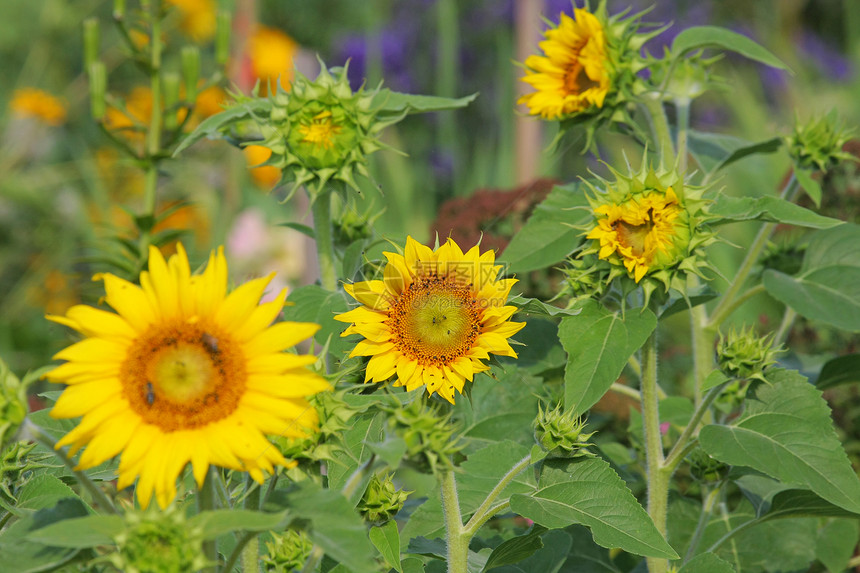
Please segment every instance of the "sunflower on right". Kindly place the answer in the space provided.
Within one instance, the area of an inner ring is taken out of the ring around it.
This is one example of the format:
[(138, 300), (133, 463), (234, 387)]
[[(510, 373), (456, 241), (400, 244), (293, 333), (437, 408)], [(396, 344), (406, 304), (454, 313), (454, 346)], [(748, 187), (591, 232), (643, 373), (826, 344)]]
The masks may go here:
[(610, 168), (615, 178), (614, 182), (599, 178), (596, 183), (585, 181), (590, 192), (586, 194), (594, 217), (585, 231), (586, 242), (580, 254), (580, 259), (597, 256), (596, 266), (606, 272), (607, 283), (620, 276), (643, 288), (647, 300), (658, 287), (665, 294), (671, 288), (683, 293), (686, 288), (686, 273), (691, 272), (703, 277), (702, 270), (710, 267), (702, 253), (704, 248), (715, 241), (715, 235), (709, 228), (708, 200), (703, 198), (704, 189), (686, 185), (682, 176), (673, 171), (656, 171), (644, 162), (640, 172), (625, 175)]

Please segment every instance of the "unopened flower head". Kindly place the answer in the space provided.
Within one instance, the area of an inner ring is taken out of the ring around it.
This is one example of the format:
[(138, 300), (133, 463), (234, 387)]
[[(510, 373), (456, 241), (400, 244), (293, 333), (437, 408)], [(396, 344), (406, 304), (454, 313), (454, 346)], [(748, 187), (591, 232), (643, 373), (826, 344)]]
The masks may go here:
[(393, 518), (402, 508), (407, 499), (410, 492), (397, 489), (392, 480), (392, 475), (379, 476), (374, 474), (371, 478), (366, 490), (358, 506), (358, 510), (366, 521), (375, 525), (381, 525)]
[(144, 573), (157, 571), (168, 573), (179, 573), (198, 570), (207, 565), (207, 561), (202, 551), (203, 533), (199, 527), (192, 527), (186, 522), (183, 512), (172, 506), (165, 511), (130, 511), (125, 514), (125, 528), (114, 537), (119, 551), (107, 557), (119, 570), (131, 573)]
[(535, 439), (542, 449), (551, 457), (579, 457), (594, 455), (586, 448), (590, 445), (588, 441), (593, 434), (584, 432), (586, 424), (580, 417), (573, 415), (573, 411), (565, 413), (563, 407), (559, 406), (552, 410), (548, 409), (544, 410), (539, 408), (539, 412), (534, 424)]
[(410, 404), (405, 406), (398, 403), (391, 407), (383, 407), (389, 414), (389, 428), (403, 439), (407, 447), (405, 458), (423, 472), (436, 471), (442, 466), (451, 469), (451, 457), (464, 447), (455, 435), (456, 425), (451, 421), (452, 413), (441, 415), (434, 407), (426, 405), (423, 400), (415, 399)]
[(776, 363), (776, 357), (783, 349), (773, 347), (773, 335), (757, 336), (753, 327), (739, 329), (731, 328), (727, 335), (720, 334), (717, 350), (718, 364), (723, 373), (732, 378), (743, 380), (755, 379), (765, 381), (764, 372), (768, 367)]
[(789, 153), (796, 166), (803, 168), (810, 168), (822, 171), (826, 171), (843, 160), (856, 159), (849, 153), (842, 150), (843, 146), (851, 138), (852, 132), (839, 125), (836, 113), (833, 111), (818, 118), (814, 118), (804, 123), (797, 119), (795, 125), (793, 134), (787, 138)]
[(659, 285), (665, 293), (671, 287), (683, 293), (686, 285), (685, 273), (690, 272), (701, 275), (701, 270), (709, 265), (701, 253), (702, 248), (715, 240), (713, 233), (707, 229), (707, 201), (701, 198), (703, 190), (687, 186), (682, 177), (673, 171), (658, 172), (644, 164), (639, 172), (625, 175), (613, 170), (616, 180), (612, 182), (599, 178), (598, 186), (586, 180), (591, 192), (588, 197), (595, 218), (586, 234), (586, 239), (591, 241), (582, 252), (580, 256), (595, 255), (610, 265), (609, 281), (619, 276), (628, 277), (643, 288), (648, 299)]
[(8, 367), (4, 361), (0, 360), (0, 449), (12, 442), (28, 411), (27, 404), (26, 387)]
[(319, 194), (327, 186), (343, 190), (347, 187), (359, 192), (355, 178), (356, 174), (370, 178), (366, 164), (368, 155), (382, 147), (376, 137), (381, 130), (393, 121), (378, 121), (374, 99), (376, 91), (366, 92), (363, 88), (353, 93), (348, 81), (346, 68), (325, 69), (324, 65), (317, 78), (312, 81), (297, 71), (289, 92), (279, 89), (272, 99), (273, 106), (270, 116), (261, 126), (265, 140), (259, 144), (272, 150), (272, 156), (267, 163), (283, 170), (284, 181), (293, 183), (293, 190), (304, 184), (313, 194)]
[(266, 573), (289, 573), (300, 570), (305, 564), (313, 548), (313, 543), (307, 535), (302, 531), (290, 529), (283, 533), (270, 532), (274, 541), (266, 541), (267, 552), (262, 558)]

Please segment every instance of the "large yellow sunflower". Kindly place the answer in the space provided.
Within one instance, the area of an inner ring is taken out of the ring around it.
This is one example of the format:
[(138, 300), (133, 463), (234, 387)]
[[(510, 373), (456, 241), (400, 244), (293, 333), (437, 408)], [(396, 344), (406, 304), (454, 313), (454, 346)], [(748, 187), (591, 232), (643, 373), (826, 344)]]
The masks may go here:
[(425, 385), (429, 394), (437, 393), (453, 404), (456, 391), (461, 393), (466, 380), (472, 381), (474, 374), (489, 369), (484, 361), (492, 354), (517, 357), (507, 339), (525, 325), (509, 321), (517, 308), (504, 305), (516, 279), (497, 279), (502, 267), (496, 265), (493, 250), (481, 254), (477, 245), (464, 254), (452, 239), (434, 251), (409, 237), (403, 255), (386, 252), (387, 263), (383, 279), (360, 282), (345, 286), (346, 292), (363, 305), (336, 317), (339, 321), (352, 323), (342, 335), (359, 334), (366, 339), (357, 343), (350, 356), (370, 356), (364, 381), (380, 382), (396, 375), (395, 386), (404, 386), (409, 390)]
[(285, 290), (274, 301), (258, 304), (273, 275), (250, 281), (227, 293), (227, 264), (222, 249), (212, 253), (204, 273), (193, 277), (182, 245), (168, 262), (155, 247), (150, 248), (149, 271), (140, 273), (140, 287), (111, 274), (100, 275), (106, 290), (105, 300), (117, 313), (80, 305), (72, 307), (65, 316), (48, 317), (81, 332), (86, 338), (58, 353), (54, 358), (68, 361), (46, 375), (52, 381), (68, 384), (50, 413), (54, 418), (84, 417), (56, 446), (70, 445), (73, 454), (85, 445), (77, 467), (85, 470), (121, 453), (118, 488), (130, 486), (139, 475), (136, 493), (141, 506), (147, 507), (154, 491), (159, 505), (166, 508), (176, 495), (176, 478), (190, 461), (198, 485), (202, 485), (210, 464), (247, 472), (258, 481), (277, 464), (290, 465), (263, 434), (302, 437), (317, 424), (317, 415), (304, 398), (329, 387), (325, 380), (306, 369), (316, 357), (281, 352), (316, 333), (317, 324), (282, 322), (272, 325), (284, 305)]
[(562, 13), (558, 27), (550, 29), (544, 34), (546, 39), (538, 44), (545, 55), (531, 55), (525, 60), (526, 74), (522, 79), (537, 91), (522, 96), (517, 102), (527, 104), (531, 115), (539, 115), (546, 119), (555, 119), (587, 110), (593, 106), (602, 107), (610, 87), (609, 63), (604, 29), (597, 17), (584, 9), (574, 9), (574, 19)]

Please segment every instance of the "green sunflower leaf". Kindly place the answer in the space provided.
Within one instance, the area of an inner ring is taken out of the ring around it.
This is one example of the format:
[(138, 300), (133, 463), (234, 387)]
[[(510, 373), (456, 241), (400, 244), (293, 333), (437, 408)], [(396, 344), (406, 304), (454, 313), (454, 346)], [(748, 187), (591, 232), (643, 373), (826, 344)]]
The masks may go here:
[(688, 139), (688, 147), (691, 154), (704, 172), (709, 173), (714, 173), (743, 158), (757, 154), (767, 154), (776, 152), (784, 143), (784, 138), (776, 137), (757, 142), (753, 142), (730, 135), (689, 130)]
[(513, 238), (499, 258), (498, 263), (508, 265), (508, 272), (525, 272), (544, 268), (563, 261), (580, 243), (583, 230), (574, 227), (587, 223), (593, 215), (581, 185), (574, 183), (555, 187), (546, 198), (534, 210), (527, 222)]
[(860, 332), (860, 226), (846, 223), (837, 227), (819, 232), (813, 237), (805, 254), (801, 270), (797, 275), (791, 276), (772, 269), (766, 271), (763, 276), (763, 283), (769, 294), (802, 315), (848, 331)]
[(516, 513), (550, 529), (563, 528), (573, 524), (581, 524), (590, 528), (595, 542), (602, 547), (617, 548), (639, 555), (662, 558), (677, 559), (678, 555), (663, 538), (649, 517), (622, 480), (605, 460), (598, 458), (582, 458), (575, 460), (545, 460), (541, 474), (538, 490), (531, 495), (515, 494), (511, 497), (511, 509)]
[(374, 545), (379, 551), (388, 566), (393, 568), (401, 573), (403, 571), (400, 558), (400, 539), (397, 524), (393, 519), (380, 526), (371, 528), (369, 532), (369, 538)]
[(269, 116), (273, 104), (271, 100), (263, 98), (250, 99), (212, 116), (201, 122), (194, 131), (187, 135), (179, 144), (173, 154), (174, 157), (195, 143), (204, 138), (217, 139), (222, 137), (222, 132), (233, 125), (249, 119), (255, 115)]
[(89, 516), (65, 519), (34, 531), (27, 535), (27, 540), (56, 547), (81, 548), (94, 547), (100, 545), (110, 545), (114, 543), (114, 536), (125, 529), (125, 523), (123, 517), (116, 515), (89, 515)]
[(547, 304), (537, 299), (524, 297), (519, 294), (509, 300), (507, 304), (517, 307), (521, 313), (537, 316), (553, 317), (558, 315), (569, 316), (574, 316), (580, 313), (580, 309), (571, 309), (561, 308)]
[(746, 399), (744, 415), (731, 426), (709, 425), (702, 428), (699, 436), (700, 444), (709, 455), (727, 464), (750, 467), (786, 484), (808, 489), (832, 504), (855, 513), (860, 513), (860, 483), (834, 430), (829, 408), (820, 391), (810, 384), (797, 372), (781, 370), (768, 372), (768, 384), (758, 384)]
[(223, 510), (207, 511), (199, 513), (188, 520), (188, 527), (202, 527), (203, 539), (213, 539), (236, 530), (259, 531), (282, 529), (289, 523), (288, 512), (266, 513), (256, 511), (237, 509), (227, 509)]
[(720, 558), (716, 555), (712, 553), (703, 553), (690, 560), (680, 569), (678, 573), (736, 573), (735, 568), (729, 563)]
[(565, 408), (580, 414), (585, 412), (603, 396), (617, 379), (628, 360), (645, 342), (657, 325), (656, 315), (648, 309), (632, 309), (623, 314), (610, 311), (593, 301), (587, 301), (579, 315), (562, 319), (559, 329), (559, 338), (568, 356), (565, 372)]
[(769, 51), (749, 38), (743, 35), (724, 28), (712, 26), (696, 26), (687, 29), (678, 34), (672, 44), (671, 53), (674, 58), (679, 58), (691, 51), (706, 48), (719, 48), (737, 53), (749, 59), (762, 63), (771, 67), (790, 71), (789, 67)]
[(852, 354), (837, 357), (824, 364), (816, 381), (816, 387), (822, 390), (845, 384), (856, 382), (860, 382), (860, 354)]
[(717, 225), (734, 222), (754, 220), (787, 224), (816, 229), (826, 229), (841, 225), (844, 221), (820, 215), (810, 210), (780, 198), (771, 196), (759, 197), (734, 197), (719, 195), (710, 208), (710, 213), (719, 218), (710, 224)]
[(459, 98), (452, 98), (401, 93), (383, 89), (378, 92), (374, 98), (372, 106), (380, 105), (379, 111), (386, 114), (421, 113), (457, 109), (466, 107), (478, 97), (477, 93)]

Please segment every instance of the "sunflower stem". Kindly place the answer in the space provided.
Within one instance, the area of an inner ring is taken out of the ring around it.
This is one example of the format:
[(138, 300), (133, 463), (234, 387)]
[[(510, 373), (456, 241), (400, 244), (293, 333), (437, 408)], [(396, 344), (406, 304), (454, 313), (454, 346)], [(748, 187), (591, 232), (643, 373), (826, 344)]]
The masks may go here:
[(493, 507), (492, 505), (502, 491), (509, 485), (511, 481), (531, 464), (531, 456), (529, 455), (519, 461), (502, 477), (497, 485), (492, 489), (464, 527), (463, 531), (467, 535), (469, 539), (474, 536), (483, 525), (496, 513), (498, 513), (500, 506)]
[(667, 170), (671, 170), (673, 168), (675, 153), (673, 141), (664, 107), (661, 100), (656, 93), (651, 96), (647, 94), (642, 98), (643, 103), (652, 133), (657, 154), (661, 159), (662, 166)]
[(701, 514), (692, 538), (689, 544), (688, 550), (684, 558), (685, 562), (689, 560), (696, 554), (696, 550), (700, 542), (706, 526), (720, 492), (720, 485), (709, 491), (707, 486), (703, 486), (703, 493), (705, 493), (703, 501)]
[(82, 471), (76, 469), (76, 465), (68, 455), (66, 455), (65, 449), (58, 449), (54, 440), (40, 427), (34, 423), (29, 418), (25, 418), (23, 425), (25, 433), (54, 453), (75, 476), (78, 481), (91, 495), (94, 501), (102, 508), (110, 513), (115, 514), (119, 513), (111, 499), (107, 497), (103, 491)]
[(444, 470), (440, 477), (441, 499), (443, 510), (446, 533), (447, 559), (447, 573), (467, 573), (468, 549), (470, 539), (464, 530), (460, 510), (455, 476), (452, 470)]
[(711, 389), (703, 400), (697, 407), (690, 421), (675, 444), (670, 451), (663, 465), (664, 469), (671, 475), (684, 458), (688, 452), (687, 447), (690, 441), (694, 436), (700, 423), (714, 399), (722, 392), (727, 383), (724, 383)]
[(337, 290), (337, 279), (332, 232), (331, 207), (332, 196), (330, 192), (323, 192), (313, 200), (312, 211), (321, 284), (324, 289), (333, 292)]
[[(242, 551), (242, 569), (244, 573), (259, 573), (259, 541), (257, 532), (248, 532), (248, 538), (245, 547)], [(260, 506), (261, 488), (249, 475), (246, 479), (246, 485), (247, 493), (244, 504), (245, 508), (252, 511), (260, 511)], [(229, 569), (224, 570), (229, 571)]]
[[(217, 470), (214, 466), (209, 466), (205, 480), (198, 493), (198, 512), (215, 510), (215, 483), (218, 479)], [(216, 565), (218, 560), (217, 545), (216, 539), (208, 539), (203, 542), (203, 552), (206, 560), (213, 565), (203, 570), (207, 573), (214, 573), (218, 570)]]
[(147, 167), (145, 181), (144, 212), (145, 216), (153, 216), (155, 212), (158, 169), (158, 157), (161, 150), (161, 127), (162, 119), (161, 96), (161, 79), (160, 75), (162, 46), (161, 33), (161, 0), (153, 0), (150, 5), (150, 23), (151, 27), (149, 72), (150, 80), (150, 86), (153, 104), (147, 136), (146, 149)]
[[(659, 403), (657, 388), (657, 330), (655, 329), (643, 346), (641, 352), (642, 375), (641, 380), (641, 400), (647, 468), (648, 498), (648, 513), (661, 535), (665, 538), (668, 498), (669, 474), (663, 467), (664, 459), (658, 407)], [(668, 568), (668, 560), (648, 557), (647, 560), (649, 573), (665, 573)]]

